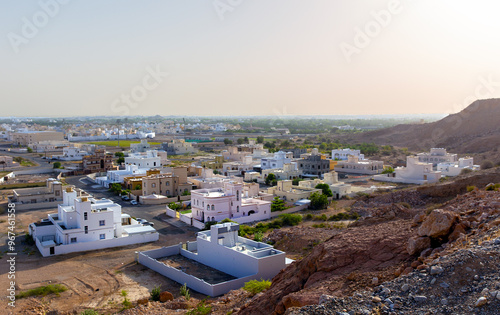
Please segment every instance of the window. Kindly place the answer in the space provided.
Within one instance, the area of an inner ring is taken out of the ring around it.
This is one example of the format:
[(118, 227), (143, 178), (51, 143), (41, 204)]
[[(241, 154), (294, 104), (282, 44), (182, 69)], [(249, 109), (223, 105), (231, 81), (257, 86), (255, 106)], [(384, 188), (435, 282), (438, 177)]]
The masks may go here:
[(155, 182), (154, 184), (153, 182), (151, 185), (152, 188), (155, 188), (156, 186)]
[(213, 204), (211, 207), (212, 212), (214, 209), (215, 211), (215, 208)]
[(88, 226), (85, 226), (84, 228), (85, 234), (88, 234)]
[(84, 212), (84, 220), (88, 220), (88, 212)]
[(58, 196), (60, 196), (60, 191), (55, 191), (55, 195)]
[(210, 205), (207, 205), (207, 210), (210, 210)]
[(239, 206), (237, 206), (237, 212), (239, 212)]
[(105, 224), (105, 220), (100, 220), (99, 222), (99, 226), (104, 226)]
[(77, 238), (75, 237), (73, 238), (71, 238), (71, 243), (76, 243), (77, 242)]
[(166, 186), (169, 186), (171, 184), (168, 182), (166, 182)]
[(239, 194), (240, 196), (239, 190), (237, 190), (236, 195), (236, 199), (238, 202), (240, 197)]
[(104, 240), (105, 238), (105, 234), (100, 234), (99, 238), (100, 236), (100, 240)]

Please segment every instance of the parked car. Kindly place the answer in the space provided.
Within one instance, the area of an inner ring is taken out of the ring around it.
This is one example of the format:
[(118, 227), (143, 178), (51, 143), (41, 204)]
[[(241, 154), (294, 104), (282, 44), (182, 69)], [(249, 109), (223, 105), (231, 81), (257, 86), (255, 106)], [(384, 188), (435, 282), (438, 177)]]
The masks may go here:
[(135, 220), (139, 223), (146, 222), (147, 222), (147, 221), (141, 218), (136, 218)]
[(154, 223), (152, 222), (147, 221), (143, 221), (142, 224), (145, 225), (154, 226)]
[(122, 200), (127, 201), (131, 200), (130, 199), (128, 196), (124, 195), (120, 198), (122, 198)]
[(132, 205), (136, 205), (139, 203), (135, 200), (131, 200), (130, 202)]

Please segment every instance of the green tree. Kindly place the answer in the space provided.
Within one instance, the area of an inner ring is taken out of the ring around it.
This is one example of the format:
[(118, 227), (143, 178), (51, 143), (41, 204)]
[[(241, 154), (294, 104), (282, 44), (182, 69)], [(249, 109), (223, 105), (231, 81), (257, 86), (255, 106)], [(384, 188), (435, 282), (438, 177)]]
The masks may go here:
[(271, 173), (269, 173), (265, 180), (266, 185), (274, 185), (275, 182), (277, 182), (275, 174)]
[(280, 211), (281, 211), (285, 210), (286, 206), (285, 207), (285, 202), (278, 197), (275, 197), (271, 204), (271, 212)]
[(59, 162), (54, 162), (53, 164), (53, 168), (56, 169), (62, 168), (61, 167), (61, 163)]
[(120, 183), (112, 183), (109, 188), (109, 191), (113, 192), (117, 194), (120, 194), (122, 189), (122, 187)]
[(238, 138), (237, 140), (237, 144), (241, 145), (242, 144), (244, 143), (244, 139), (242, 138)]
[(243, 140), (244, 140), (244, 143), (248, 144), (249, 143), (249, 139), (246, 135)]
[(32, 153), (33, 152), (32, 148), (28, 147), (27, 146), (27, 151), (28, 153)]
[(230, 145), (234, 142), (233, 141), (227, 138), (224, 139), (224, 144), (226, 145)]
[(303, 179), (299, 178), (294, 178), (292, 181), (292, 185), (297, 186), (298, 186), (300, 181), (303, 181)]
[(118, 158), (124, 157), (124, 153), (122, 152), (115, 152), (115, 157), (120, 157)]
[(116, 162), (118, 163), (116, 164), (120, 164), (125, 162), (125, 161), (124, 157), (119, 157)]
[(309, 208), (314, 210), (325, 209), (327, 208), (328, 204), (328, 200), (326, 195), (318, 193), (319, 192), (313, 192), (309, 198), (311, 201)]
[(386, 167), (382, 172), (382, 174), (390, 174), (394, 173), (394, 168), (390, 166)]
[(327, 196), (328, 197), (332, 197), (333, 195), (333, 194), (328, 184), (322, 183), (324, 184), (318, 184), (314, 187), (317, 189), (322, 189), (322, 194)]
[(264, 143), (264, 137), (262, 136), (258, 136), (256, 140), (258, 141), (256, 142), (260, 144)]

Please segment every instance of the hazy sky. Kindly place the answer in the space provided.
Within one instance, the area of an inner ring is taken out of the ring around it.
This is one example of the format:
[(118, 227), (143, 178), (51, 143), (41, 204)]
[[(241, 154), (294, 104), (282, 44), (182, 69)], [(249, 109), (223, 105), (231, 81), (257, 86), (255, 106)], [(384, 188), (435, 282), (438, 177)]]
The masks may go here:
[(335, 0), (166, 0), (162, 1), (100, 0), (0, 0), (0, 116), (146, 115), (259, 115), (449, 113), (458, 111), (473, 99), (500, 97), (500, 18), (500, 1), (432, 0), (371, 1)]

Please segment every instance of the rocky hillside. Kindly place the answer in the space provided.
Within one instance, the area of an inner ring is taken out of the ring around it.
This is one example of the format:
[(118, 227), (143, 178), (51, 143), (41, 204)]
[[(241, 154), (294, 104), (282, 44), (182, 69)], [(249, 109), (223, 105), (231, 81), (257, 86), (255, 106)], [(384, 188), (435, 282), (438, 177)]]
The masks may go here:
[[(321, 297), (325, 295), (340, 297), (359, 295), (360, 304), (353, 308), (354, 314), (363, 314), (365, 309), (368, 313), (397, 307), (406, 311), (423, 301), (421, 296), (447, 307), (443, 311), (455, 314), (454, 310), (441, 302), (442, 299), (455, 303), (466, 296), (468, 305), (473, 305), (472, 300), (476, 298), (478, 287), (465, 285), (468, 280), (447, 267), (459, 262), (453, 257), (458, 249), (473, 250), (473, 245), (488, 240), (493, 240), (489, 245), (496, 246), (495, 240), (500, 222), (500, 193), (496, 191), (484, 191), (483, 178), (486, 177), (494, 182), (500, 182), (500, 169), (496, 169), (462, 177), (457, 183), (451, 182), (394, 192), (360, 200), (351, 208), (364, 216), (359, 222), (315, 247), (312, 253), (284, 270), (274, 278), (271, 288), (263, 294), (254, 298), (241, 308), (239, 314), (262, 314), (266, 313), (283, 314), (302, 306), (323, 302), (337, 305), (331, 309), (325, 308), (327, 304), (299, 310), (308, 314), (334, 314), (350, 309), (335, 304), (336, 299)], [(481, 271), (477, 276), (492, 280), (484, 284), (484, 288), (493, 291), (497, 290), (494, 274), (498, 275), (498, 253), (492, 256), (492, 264), (486, 265), (479, 257), (487, 257), (488, 250), (480, 256), (471, 256), (467, 264), (478, 264), (476, 268), (468, 267), (476, 272)], [(451, 270), (447, 276), (456, 280), (444, 279), (450, 288), (446, 294), (438, 294), (441, 290), (428, 291), (423, 285), (437, 277), (431, 266), (438, 266), (444, 270)], [(391, 290), (407, 282), (410, 287), (404, 294), (390, 295), (386, 289), (381, 296), (382, 289), (391, 284)], [(467, 193), (463, 186), (476, 185), (482, 189)], [(317, 312), (320, 308), (325, 309), (324, 313)], [(341, 301), (351, 301), (351, 298), (345, 298)], [(419, 278), (429, 276), (426, 281)], [(491, 296), (486, 300), (492, 302)]]
[(451, 152), (463, 154), (492, 152), (495, 153), (500, 145), (500, 99), (477, 100), (460, 112), (455, 114), (450, 115), (438, 121), (424, 124), (400, 125), (393, 127), (354, 135), (347, 141), (362, 142), (372, 142), (383, 145), (393, 145), (403, 147), (407, 147), (411, 150), (420, 151), (427, 150), (431, 147), (442, 147), (446, 148)]

